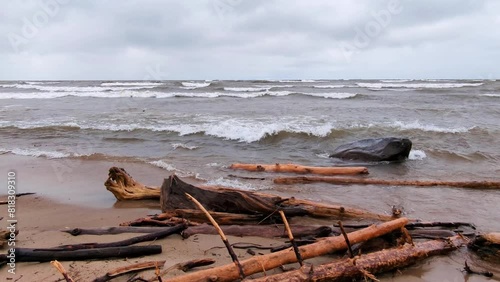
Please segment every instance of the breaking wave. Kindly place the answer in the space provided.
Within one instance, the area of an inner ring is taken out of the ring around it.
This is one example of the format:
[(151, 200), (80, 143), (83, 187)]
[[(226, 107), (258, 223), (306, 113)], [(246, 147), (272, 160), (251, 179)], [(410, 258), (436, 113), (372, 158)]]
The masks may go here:
[(180, 87), (183, 89), (191, 90), (201, 88), (207, 87), (211, 85), (211, 82), (181, 82), (182, 86)]
[(377, 89), (388, 88), (399, 88), (422, 89), (440, 89), (453, 88), (470, 87), (474, 87), (483, 85), (483, 83), (356, 83), (360, 87)]

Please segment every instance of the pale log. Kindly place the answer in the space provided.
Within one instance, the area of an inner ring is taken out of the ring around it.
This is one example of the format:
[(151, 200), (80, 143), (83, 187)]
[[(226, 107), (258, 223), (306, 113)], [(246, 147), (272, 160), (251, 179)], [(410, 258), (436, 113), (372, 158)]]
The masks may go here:
[(154, 199), (160, 199), (160, 189), (157, 187), (152, 187), (146, 186), (140, 183), (135, 181), (123, 168), (112, 167), (109, 171), (108, 178), (104, 184), (107, 190), (108, 190), (119, 200), (131, 200)]
[(304, 176), (300, 177), (281, 177), (273, 179), (275, 184), (304, 184), (320, 182), (342, 185), (356, 184), (371, 185), (405, 186), (429, 187), (432, 186), (442, 186), (464, 188), (487, 189), (500, 189), (500, 182), (492, 181), (431, 181), (409, 180), (390, 180), (366, 178), (340, 177), (311, 177)]
[(296, 270), (251, 280), (246, 280), (251, 282), (304, 281), (331, 281), (348, 280), (365, 277), (366, 275), (381, 273), (411, 265), (430, 256), (444, 254), (456, 249), (468, 243), (462, 236), (455, 236), (444, 240), (436, 240), (419, 243), (413, 246), (409, 244), (399, 247), (380, 251), (360, 256), (353, 259), (348, 258), (313, 267), (309, 265)]
[(365, 167), (323, 167), (305, 166), (294, 164), (256, 164), (234, 163), (229, 168), (233, 169), (237, 169), (256, 172), (281, 172), (285, 173), (308, 174), (331, 175), (349, 175), (368, 174), (368, 169)]
[[(256, 256), (240, 262), (243, 268), (245, 276), (271, 269), (287, 264), (297, 262), (293, 249), (289, 248), (281, 251), (260, 256)], [(209, 278), (216, 279), (211, 281), (232, 281), (240, 277), (239, 270), (232, 262), (231, 264), (200, 271), (181, 276), (175, 277), (164, 281), (178, 282), (191, 281), (189, 282), (205, 281)], [(409, 221), (405, 217), (376, 225), (373, 225), (367, 228), (353, 232), (348, 234), (349, 241), (354, 244), (368, 240), (389, 233), (402, 227)], [(299, 250), (303, 259), (307, 259), (323, 255), (340, 250), (344, 250), (347, 248), (345, 240), (341, 235), (334, 237), (329, 237), (312, 244), (300, 247)]]

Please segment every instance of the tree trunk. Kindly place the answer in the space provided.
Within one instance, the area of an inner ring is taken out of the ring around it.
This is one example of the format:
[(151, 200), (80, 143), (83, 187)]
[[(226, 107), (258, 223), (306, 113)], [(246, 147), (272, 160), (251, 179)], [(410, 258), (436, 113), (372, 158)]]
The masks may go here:
[[(221, 228), (226, 235), (237, 236), (241, 237), (248, 236), (252, 236), (270, 238), (283, 237), (287, 237), (283, 224), (278, 225), (242, 225), (237, 225), (221, 226)], [(292, 225), (293, 233), (294, 237), (298, 238), (307, 236), (322, 237), (330, 236), (332, 229), (327, 226), (314, 226)], [(185, 239), (196, 234), (218, 234), (214, 227), (207, 224), (189, 227), (181, 233)]]
[(157, 187), (149, 187), (137, 182), (122, 168), (112, 167), (109, 171), (108, 178), (104, 184), (109, 191), (119, 200), (131, 200), (154, 199), (160, 199), (160, 189)]
[[(53, 251), (48, 250), (42, 251), (38, 249), (22, 248), (15, 248), (15, 254), (16, 262), (45, 262), (54, 260), (69, 261), (116, 258), (123, 258), (136, 257), (161, 253), (162, 249), (160, 245), (152, 245), (148, 246), (136, 246), (116, 247), (93, 249), (85, 249), (66, 251), (57, 250)], [(7, 255), (0, 255), (0, 262), (4, 261), (8, 261)]]
[(470, 181), (466, 182), (452, 181), (429, 181), (407, 180), (389, 180), (365, 178), (334, 177), (308, 177), (304, 176), (302, 177), (282, 177), (273, 179), (275, 184), (305, 184), (319, 182), (323, 182), (333, 184), (345, 185), (352, 184), (377, 185), (409, 186), (425, 187), (434, 186), (443, 186), (467, 188), (488, 189), (500, 189), (500, 182), (488, 181)]
[[(260, 256), (256, 256), (240, 262), (246, 276), (256, 273), (275, 268), (286, 264), (293, 263), (297, 261), (295, 254), (291, 248), (285, 250)], [(231, 264), (200, 271), (166, 280), (172, 282), (176, 281), (181, 282), (190, 281), (190, 282), (211, 280), (212, 281), (232, 281), (237, 279), (241, 276), (238, 269), (232, 262)], [(312, 244), (300, 247), (299, 250), (303, 259), (307, 259), (323, 255), (347, 248), (345, 239), (340, 235), (335, 237), (329, 237)], [(353, 244), (368, 240), (391, 232), (404, 226), (409, 220), (405, 218), (398, 219), (376, 225), (357, 231), (348, 234), (349, 241)]]
[(371, 274), (381, 273), (414, 264), (418, 261), (434, 255), (444, 254), (465, 245), (467, 242), (462, 236), (456, 236), (442, 240), (436, 240), (419, 243), (413, 246), (409, 244), (399, 247), (380, 251), (360, 256), (353, 259), (348, 258), (317, 266), (308, 265), (296, 270), (283, 273), (246, 281), (258, 282), (297, 281), (331, 281), (348, 280), (365, 277), (370, 278)]
[(321, 167), (305, 166), (293, 164), (279, 164), (277, 163), (273, 165), (269, 164), (251, 164), (235, 163), (228, 168), (234, 169), (238, 169), (256, 172), (283, 172), (287, 173), (308, 174), (331, 175), (347, 175), (368, 174), (368, 169), (365, 167)]
[(372, 213), (364, 210), (334, 205), (322, 204), (304, 200), (298, 200), (294, 198), (284, 198), (274, 195), (240, 190), (227, 188), (211, 187), (197, 187), (184, 182), (174, 175), (165, 180), (161, 188), (161, 206), (163, 213), (175, 209), (194, 209), (195, 205), (186, 198), (185, 193), (188, 193), (197, 199), (209, 210), (219, 212), (267, 216), (276, 213), (277, 210), (283, 210), (288, 217), (308, 215), (315, 217), (326, 217), (339, 219), (346, 218), (358, 218), (384, 220), (389, 220), (393, 217), (386, 215)]

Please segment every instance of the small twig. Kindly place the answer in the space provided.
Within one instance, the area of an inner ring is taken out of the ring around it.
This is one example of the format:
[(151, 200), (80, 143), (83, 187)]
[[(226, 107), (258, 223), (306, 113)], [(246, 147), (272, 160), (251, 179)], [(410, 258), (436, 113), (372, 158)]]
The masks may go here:
[(465, 261), (465, 265), (463, 270), (467, 273), (470, 274), (475, 274), (482, 275), (486, 277), (493, 277), (493, 273), (488, 271), (475, 271), (470, 268), (467, 262), (468, 261)]
[(338, 221), (338, 225), (345, 240), (347, 245), (350, 258), (352, 258), (354, 257), (351, 245), (347, 235), (345, 231), (341, 221)]
[(210, 214), (203, 206), (201, 203), (188, 193), (185, 193), (186, 197), (193, 202), (196, 206), (202, 210), (215, 228), (218, 232), (231, 257), (233, 261), (237, 267), (239, 271), (240, 277), (242, 279), (244, 279), (245, 275), (242, 267), (235, 253), (223, 231), (215, 220)]
[(295, 241), (291, 230), (285, 215), (283, 211), (281, 209), (279, 212), (284, 223), (284, 225), (288, 234), (289, 240), (293, 247), (293, 249), (297, 258), (298, 263), (299, 261), (300, 266), (303, 266), (303, 260), (297, 245)]
[(401, 230), (403, 237), (404, 241), (411, 244), (413, 246), (415, 246), (412, 238), (408, 231), (405, 227), (402, 227)]
[(66, 281), (69, 282), (74, 282), (74, 281), (68, 274), (61, 263), (56, 260), (50, 262), (63, 276)]

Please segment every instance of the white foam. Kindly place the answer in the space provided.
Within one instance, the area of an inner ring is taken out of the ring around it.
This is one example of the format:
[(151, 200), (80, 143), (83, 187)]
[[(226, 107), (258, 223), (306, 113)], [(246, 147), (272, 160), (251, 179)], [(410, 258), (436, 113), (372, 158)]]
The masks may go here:
[(358, 86), (366, 88), (372, 88), (376, 89), (387, 88), (401, 88), (422, 89), (437, 89), (454, 88), (469, 87), (473, 87), (483, 85), (483, 83), (357, 83)]
[(309, 96), (319, 97), (333, 99), (346, 99), (355, 97), (358, 94), (354, 93), (301, 93), (301, 94)]
[(168, 171), (170, 171), (174, 172), (178, 170), (172, 165), (162, 160), (158, 160), (156, 161), (152, 161), (148, 163), (151, 164), (155, 166), (159, 167)]
[(28, 149), (16, 148), (9, 150), (10, 149), (5, 149), (1, 148), (0, 151), (11, 153), (17, 155), (27, 156), (40, 157), (45, 157), (49, 159), (54, 159), (70, 157), (71, 156), (69, 153), (65, 153), (57, 151), (49, 151), (33, 149)]
[(102, 85), (100, 86), (160, 86), (164, 84), (165, 83), (153, 82), (105, 82), (100, 84)]
[(287, 83), (301, 82), (304, 83), (317, 82), (314, 80), (307, 79), (303, 79), (301, 80), (278, 80), (278, 82)]
[(338, 88), (345, 88), (349, 86), (346, 85), (314, 85), (313, 88), (325, 89)]
[(423, 124), (418, 121), (410, 122), (412, 123), (407, 123), (399, 121), (397, 121), (393, 123), (388, 126), (393, 127), (402, 130), (420, 130), (428, 132), (452, 133), (464, 133), (474, 128), (458, 127), (446, 127), (438, 126), (431, 124)]
[(422, 160), (426, 158), (427, 157), (426, 153), (422, 150), (411, 150), (408, 158), (411, 160)]
[(194, 89), (207, 87), (212, 83), (208, 82), (183, 82), (180, 84), (184, 85), (180, 87), (183, 89), (192, 90)]
[(224, 87), (225, 92), (226, 91), (241, 92), (255, 92), (266, 91), (270, 89), (271, 88), (253, 87)]
[(491, 97), (500, 97), (500, 94), (494, 93), (489, 93), (487, 94), (480, 94), (480, 96)]
[(205, 184), (208, 186), (219, 186), (233, 188), (250, 191), (253, 191), (262, 189), (261, 187), (257, 187), (248, 183), (243, 183), (235, 179), (228, 179), (221, 177), (219, 178), (210, 180)]
[(401, 83), (415, 81), (412, 79), (390, 79), (388, 80), (380, 80), (380, 82), (389, 83)]
[(182, 143), (174, 143), (172, 144), (171, 144), (174, 149), (174, 150), (178, 148), (186, 149), (189, 150), (193, 150), (199, 148), (196, 146), (190, 146), (186, 144)]

